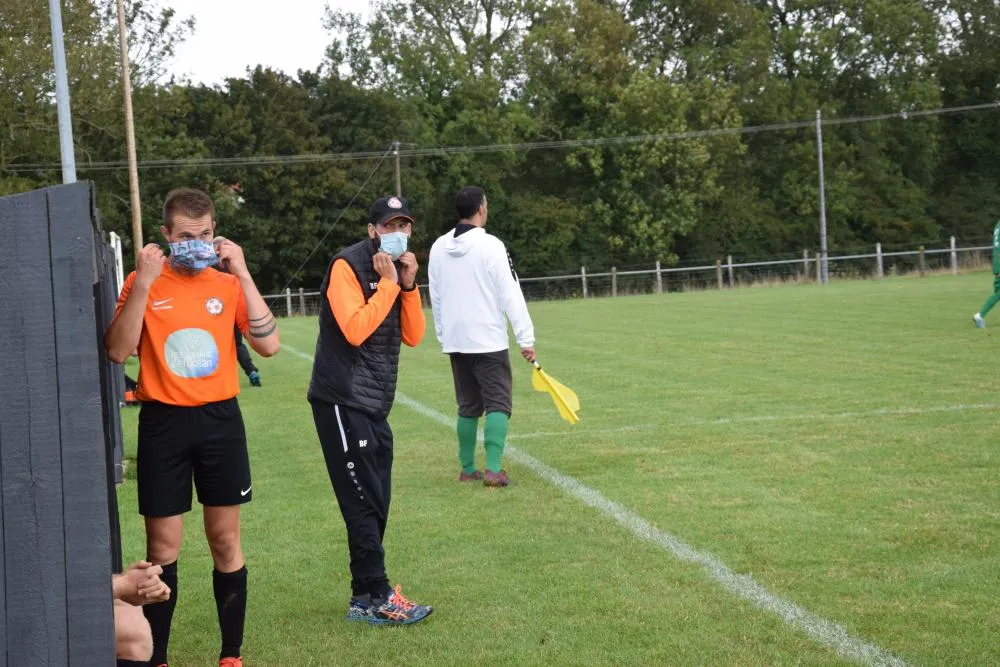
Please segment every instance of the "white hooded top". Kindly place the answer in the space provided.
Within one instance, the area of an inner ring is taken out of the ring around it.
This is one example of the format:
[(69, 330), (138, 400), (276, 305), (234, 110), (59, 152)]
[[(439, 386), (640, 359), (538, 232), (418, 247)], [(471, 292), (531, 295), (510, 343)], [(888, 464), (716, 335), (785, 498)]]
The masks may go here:
[(456, 237), (453, 230), (438, 238), (432, 246), (429, 259), (429, 288), (436, 334), (444, 353), (484, 353), (505, 350), (509, 348), (506, 321), (510, 321), (518, 345), (522, 348), (534, 347), (534, 329), (524, 298), (503, 242), (478, 226)]

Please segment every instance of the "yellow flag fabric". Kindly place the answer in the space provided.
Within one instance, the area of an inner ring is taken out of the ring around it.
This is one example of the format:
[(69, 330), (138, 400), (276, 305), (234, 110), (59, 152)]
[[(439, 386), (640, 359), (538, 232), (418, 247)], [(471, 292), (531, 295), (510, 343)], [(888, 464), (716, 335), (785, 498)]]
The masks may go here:
[(571, 424), (576, 424), (580, 419), (577, 413), (580, 409), (580, 402), (576, 393), (549, 375), (536, 363), (532, 373), (532, 385), (536, 391), (549, 394), (556, 406), (561, 417)]

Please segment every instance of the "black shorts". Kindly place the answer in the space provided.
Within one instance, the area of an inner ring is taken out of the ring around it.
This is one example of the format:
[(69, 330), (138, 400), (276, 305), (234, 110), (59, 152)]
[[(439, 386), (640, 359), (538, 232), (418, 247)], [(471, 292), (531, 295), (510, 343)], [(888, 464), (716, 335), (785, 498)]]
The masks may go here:
[(450, 357), (459, 416), (477, 418), (485, 413), (502, 412), (510, 416), (512, 408), (512, 373), (508, 349), (496, 352), (472, 354), (450, 353)]
[(206, 506), (231, 506), (249, 502), (252, 497), (250, 466), (243, 420), (236, 398), (195, 407), (177, 406), (154, 402), (143, 402), (139, 417), (137, 467), (137, 483), (140, 514), (147, 517), (164, 517), (182, 514), (191, 509), (192, 479), (196, 485), (199, 503)]

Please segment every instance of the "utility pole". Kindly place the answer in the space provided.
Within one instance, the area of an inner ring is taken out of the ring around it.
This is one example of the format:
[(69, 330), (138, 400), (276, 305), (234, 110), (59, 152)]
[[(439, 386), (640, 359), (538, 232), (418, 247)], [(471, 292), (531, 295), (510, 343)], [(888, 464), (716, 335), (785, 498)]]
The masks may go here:
[(821, 284), (828, 284), (828, 258), (825, 184), (824, 161), (821, 110), (817, 109), (816, 115), (819, 185), (820, 231), (821, 278)]
[(396, 197), (402, 197), (401, 180), (400, 155), (400, 143), (398, 140), (393, 142), (395, 161), (395, 175)]
[(61, 9), (61, 0), (49, 0), (50, 16), (54, 62), (59, 134), (63, 183), (67, 184), (77, 182), (70, 105), (67, 68), (63, 32)]
[(132, 98), (132, 93), (124, 0), (117, 0), (117, 11), (119, 35), (121, 77), (123, 90), (127, 153), (131, 207), (132, 231), (133, 248), (136, 259), (143, 246), (143, 239), (140, 196), (138, 179)]

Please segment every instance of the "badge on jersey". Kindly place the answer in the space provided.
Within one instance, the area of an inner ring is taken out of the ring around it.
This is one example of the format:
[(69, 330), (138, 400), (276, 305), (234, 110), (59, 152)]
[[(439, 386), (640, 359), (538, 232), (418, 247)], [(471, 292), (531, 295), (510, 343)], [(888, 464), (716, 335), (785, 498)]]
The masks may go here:
[(220, 315), (223, 311), (224, 307), (222, 301), (214, 296), (205, 301), (205, 307), (208, 313), (212, 315)]

